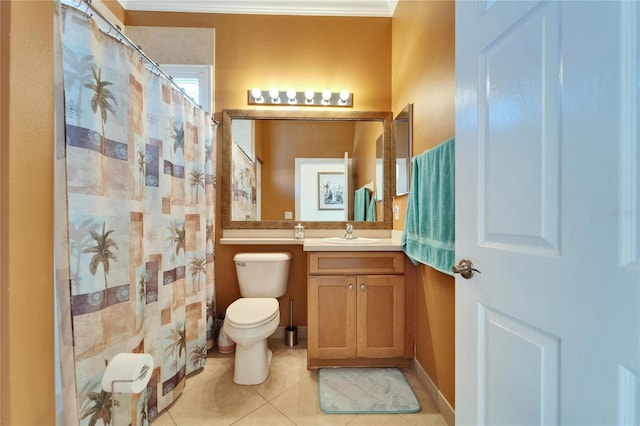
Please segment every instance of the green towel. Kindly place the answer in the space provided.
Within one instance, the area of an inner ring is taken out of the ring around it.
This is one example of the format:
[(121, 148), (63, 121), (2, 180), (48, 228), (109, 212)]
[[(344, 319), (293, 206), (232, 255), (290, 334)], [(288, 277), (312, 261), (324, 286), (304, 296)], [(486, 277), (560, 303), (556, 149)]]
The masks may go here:
[(377, 214), (376, 210), (377, 206), (377, 201), (375, 195), (371, 195), (371, 199), (369, 203), (367, 208), (365, 220), (368, 221), (376, 221), (377, 219)]
[(369, 200), (370, 196), (368, 188), (363, 187), (355, 191), (354, 200), (354, 214), (353, 221), (363, 221), (366, 219), (366, 215), (369, 204)]
[(437, 146), (415, 157), (412, 163), (413, 168), (404, 229), (401, 242), (402, 249), (415, 264), (419, 262), (431, 266), (441, 272), (451, 275), (455, 256), (455, 138), (451, 138)]

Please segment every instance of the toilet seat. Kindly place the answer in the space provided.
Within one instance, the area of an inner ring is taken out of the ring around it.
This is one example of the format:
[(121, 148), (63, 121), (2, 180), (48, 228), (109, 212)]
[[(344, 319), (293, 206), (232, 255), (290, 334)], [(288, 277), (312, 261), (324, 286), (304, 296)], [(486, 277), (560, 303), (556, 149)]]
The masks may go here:
[(240, 298), (231, 304), (226, 311), (226, 320), (229, 324), (238, 329), (247, 328), (256, 328), (271, 321), (279, 315), (279, 305), (277, 299), (273, 298)]

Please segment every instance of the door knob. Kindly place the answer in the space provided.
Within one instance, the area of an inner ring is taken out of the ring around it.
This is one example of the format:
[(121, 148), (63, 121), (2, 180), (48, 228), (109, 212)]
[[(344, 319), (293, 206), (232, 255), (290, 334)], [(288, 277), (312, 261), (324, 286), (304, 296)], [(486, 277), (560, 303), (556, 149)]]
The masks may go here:
[(348, 290), (351, 291), (354, 289), (354, 285), (352, 284), (348, 284)]
[(480, 273), (480, 271), (473, 267), (473, 265), (471, 261), (467, 259), (462, 259), (459, 264), (452, 267), (452, 272), (461, 274), (462, 278), (469, 279), (474, 276), (474, 272)]
[(361, 284), (360, 288), (362, 291), (366, 290), (366, 286), (365, 284)]

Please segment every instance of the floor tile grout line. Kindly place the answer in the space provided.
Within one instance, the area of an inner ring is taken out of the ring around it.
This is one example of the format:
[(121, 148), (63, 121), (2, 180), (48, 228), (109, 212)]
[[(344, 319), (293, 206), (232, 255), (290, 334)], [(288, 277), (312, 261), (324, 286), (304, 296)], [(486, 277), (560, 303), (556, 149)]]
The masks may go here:
[(274, 405), (270, 402), (268, 403), (277, 411), (285, 417), (288, 421), (297, 426), (299, 425), (291, 418), (285, 413), (279, 409)]
[(176, 420), (172, 416), (169, 408), (167, 408), (166, 411), (166, 413), (170, 418), (174, 426), (179, 426)]
[(264, 401), (264, 403), (246, 413), (241, 417), (237, 419), (228, 425), (229, 426), (235, 425), (236, 424), (240, 422), (247, 417), (251, 415), (266, 405), (271, 405), (269, 401), (262, 397)]
[(269, 402), (270, 402), (276, 399), (281, 395), (300, 383), (303, 379), (297, 381), (289, 386), (283, 389), (278, 393), (269, 398), (268, 398), (264, 395), (260, 394), (259, 390), (258, 392), (264, 399), (265, 399)]

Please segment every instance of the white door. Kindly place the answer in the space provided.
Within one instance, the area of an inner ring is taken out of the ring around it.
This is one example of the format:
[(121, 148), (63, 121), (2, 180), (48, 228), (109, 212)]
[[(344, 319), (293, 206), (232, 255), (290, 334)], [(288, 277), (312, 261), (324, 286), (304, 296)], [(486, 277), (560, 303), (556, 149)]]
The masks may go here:
[(262, 206), (261, 208), (262, 200), (261, 190), (262, 184), (262, 162), (260, 159), (256, 158), (255, 162), (256, 166), (256, 211), (257, 211), (256, 220), (259, 221), (261, 220), (261, 212)]
[(343, 200), (344, 206), (344, 220), (349, 222), (350, 218), (350, 211), (354, 211), (352, 207), (350, 208), (351, 189), (350, 188), (351, 183), (350, 180), (350, 160), (348, 156), (348, 152), (345, 152), (344, 155), (343, 171), (344, 177)]
[(640, 1), (607, 1), (599, 2), (477, 1), (466, 0), (456, 2), (456, 260), (469, 259), (480, 272), (468, 280), (456, 274), (456, 423), (460, 425), (589, 425), (640, 425)]

